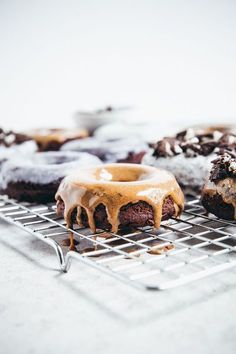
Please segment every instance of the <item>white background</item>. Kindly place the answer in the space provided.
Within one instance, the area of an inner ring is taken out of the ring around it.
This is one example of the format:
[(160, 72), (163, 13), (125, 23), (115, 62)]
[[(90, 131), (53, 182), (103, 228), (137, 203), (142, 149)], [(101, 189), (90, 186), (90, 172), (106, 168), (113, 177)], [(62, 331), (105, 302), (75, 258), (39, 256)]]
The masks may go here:
[(78, 109), (92, 109), (107, 104), (131, 104), (137, 108), (139, 118), (173, 123), (178, 126), (176, 122), (233, 121), (236, 114), (236, 1), (232, 0), (185, 1), (157, 0), (134, 1), (126, 0), (113, 1), (99, 0), (52, 0), (28, 1), (0, 0), (0, 125), (19, 129), (35, 126), (52, 126), (72, 123), (72, 113)]
[[(26, 1), (0, 0), (0, 125), (21, 129), (33, 126), (72, 124), (72, 113), (78, 109), (98, 107), (107, 104), (132, 104), (138, 108), (139, 118), (166, 122), (178, 128), (181, 122), (190, 123), (201, 121), (232, 121), (236, 116), (236, 0), (194, 1), (147, 0), (139, 1), (119, 0), (115, 1), (93, 0), (50, 0)], [(235, 269), (167, 292), (139, 292), (123, 285), (90, 268), (75, 262), (68, 274), (59, 274), (55, 257), (43, 243), (1, 221), (0, 244), (1, 248), (0, 273), (0, 351), (7, 354), (124, 353), (161, 353), (204, 354), (215, 353), (230, 354), (235, 353), (235, 328), (236, 306)]]

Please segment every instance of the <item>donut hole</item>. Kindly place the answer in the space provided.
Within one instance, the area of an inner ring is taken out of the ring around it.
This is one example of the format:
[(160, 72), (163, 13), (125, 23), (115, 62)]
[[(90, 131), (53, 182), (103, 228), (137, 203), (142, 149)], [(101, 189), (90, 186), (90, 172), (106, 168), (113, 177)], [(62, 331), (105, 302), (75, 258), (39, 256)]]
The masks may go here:
[(76, 155), (72, 154), (71, 155), (63, 153), (59, 153), (47, 152), (49, 153), (38, 154), (38, 155), (34, 157), (38, 163), (50, 165), (60, 165), (66, 163), (75, 161), (76, 157)]
[(99, 181), (110, 182), (130, 182), (141, 181), (146, 179), (151, 176), (150, 175), (150, 174), (146, 172), (139, 166), (132, 165), (124, 171), (124, 167), (119, 165), (113, 166), (109, 165), (111, 166), (108, 166), (97, 169), (95, 178)]

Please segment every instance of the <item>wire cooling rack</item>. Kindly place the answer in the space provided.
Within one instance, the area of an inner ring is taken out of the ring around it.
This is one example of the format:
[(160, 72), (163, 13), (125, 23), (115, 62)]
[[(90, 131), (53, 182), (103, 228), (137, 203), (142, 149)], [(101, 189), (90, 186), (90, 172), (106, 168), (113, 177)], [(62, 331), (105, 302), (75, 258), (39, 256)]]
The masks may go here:
[(173, 218), (163, 223), (158, 230), (149, 227), (117, 233), (105, 232), (101, 230), (93, 235), (88, 228), (78, 228), (68, 230), (63, 218), (57, 216), (54, 205), (40, 205), (25, 203), (18, 203), (1, 195), (0, 200), (0, 218), (5, 220), (25, 230), (55, 249), (61, 271), (68, 271), (72, 259), (76, 259), (84, 263), (108, 274), (117, 279), (139, 288), (154, 290), (168, 289), (236, 266), (236, 223), (207, 216), (198, 199), (192, 199), (187, 201), (185, 209), (180, 218), (176, 219)]

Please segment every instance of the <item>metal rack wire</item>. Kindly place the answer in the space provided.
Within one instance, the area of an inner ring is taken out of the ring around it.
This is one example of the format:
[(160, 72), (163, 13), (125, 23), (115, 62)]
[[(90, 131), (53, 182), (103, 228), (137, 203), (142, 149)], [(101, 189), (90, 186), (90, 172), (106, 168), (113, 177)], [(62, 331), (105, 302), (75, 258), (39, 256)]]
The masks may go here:
[(122, 232), (116, 234), (101, 230), (93, 235), (88, 228), (77, 227), (73, 230), (68, 230), (64, 220), (55, 213), (55, 205), (40, 205), (25, 203), (19, 203), (4, 196), (0, 196), (0, 218), (5, 220), (25, 230), (55, 249), (61, 271), (68, 271), (72, 260), (75, 259), (106, 273), (117, 279), (139, 288), (154, 290), (168, 289), (236, 266), (236, 223), (207, 216), (198, 199), (192, 199), (186, 202), (185, 210), (179, 219), (173, 219), (163, 222), (159, 230), (148, 227)]

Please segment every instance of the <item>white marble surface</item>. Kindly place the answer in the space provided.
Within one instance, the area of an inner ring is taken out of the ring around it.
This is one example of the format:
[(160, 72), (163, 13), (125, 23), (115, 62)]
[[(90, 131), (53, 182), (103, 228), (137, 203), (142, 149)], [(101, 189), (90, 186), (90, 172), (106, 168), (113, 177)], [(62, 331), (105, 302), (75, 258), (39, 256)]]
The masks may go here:
[(47, 249), (47, 246), (27, 233), (1, 221), (0, 228), (0, 353), (6, 354), (65, 353), (171, 353), (222, 353), (226, 354), (235, 353), (236, 341), (236, 269), (225, 272), (172, 290), (161, 292), (145, 292), (133, 289), (77, 262), (73, 262), (69, 273), (63, 274), (58, 271), (57, 261), (52, 251)]

